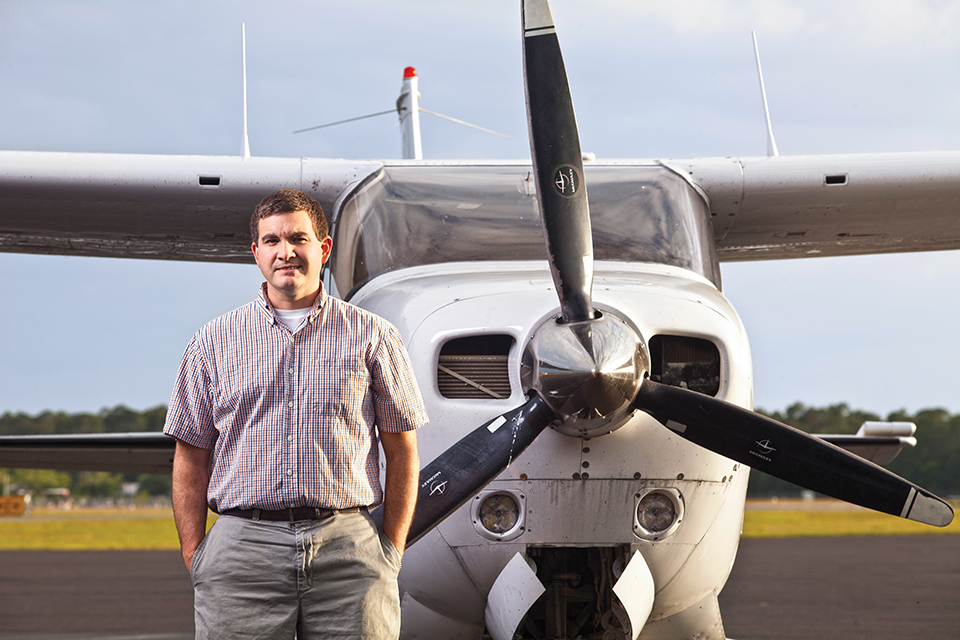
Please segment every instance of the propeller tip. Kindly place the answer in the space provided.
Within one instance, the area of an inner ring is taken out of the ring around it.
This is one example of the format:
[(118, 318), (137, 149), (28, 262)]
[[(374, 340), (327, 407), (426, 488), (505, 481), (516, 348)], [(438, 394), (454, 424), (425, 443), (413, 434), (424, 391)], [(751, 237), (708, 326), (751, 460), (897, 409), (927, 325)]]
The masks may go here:
[(939, 527), (945, 527), (951, 523), (954, 517), (954, 513), (953, 509), (949, 504), (933, 495), (925, 494), (918, 494), (912, 506), (909, 510), (905, 517), (912, 520)]

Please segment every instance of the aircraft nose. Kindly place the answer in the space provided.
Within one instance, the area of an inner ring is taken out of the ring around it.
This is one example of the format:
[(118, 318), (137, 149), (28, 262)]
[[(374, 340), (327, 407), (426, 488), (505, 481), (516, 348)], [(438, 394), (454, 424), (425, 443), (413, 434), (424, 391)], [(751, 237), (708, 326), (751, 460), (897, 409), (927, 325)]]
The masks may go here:
[(635, 330), (613, 314), (605, 314), (597, 320), (561, 324), (551, 319), (539, 326), (528, 344), (523, 355), (521, 376), (525, 391), (535, 390), (562, 419), (558, 431), (578, 436), (608, 432), (621, 426), (632, 412), (631, 404), (645, 375), (649, 373), (649, 360), (642, 340)]

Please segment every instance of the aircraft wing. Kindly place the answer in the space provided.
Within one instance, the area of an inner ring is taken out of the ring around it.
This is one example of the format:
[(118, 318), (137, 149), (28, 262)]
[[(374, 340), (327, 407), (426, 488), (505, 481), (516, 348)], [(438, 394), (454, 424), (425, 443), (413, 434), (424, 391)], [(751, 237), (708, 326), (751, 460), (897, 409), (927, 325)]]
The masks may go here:
[(893, 461), (905, 447), (912, 447), (916, 445), (916, 438), (884, 437), (869, 437), (849, 435), (816, 435), (821, 439), (880, 466), (886, 465)]
[[(243, 158), (236, 156), (176, 156), (0, 151), (0, 251), (72, 255), (245, 262), (249, 260), (249, 213), (262, 196), (278, 188), (299, 188), (313, 195), (329, 213), (338, 198), (381, 166), (382, 162), (300, 158)], [(667, 165), (696, 183), (709, 199), (721, 261), (734, 261), (952, 249), (960, 247), (960, 152), (909, 153), (651, 160), (595, 161), (599, 165), (617, 165), (628, 175), (632, 168), (655, 163)]]
[(44, 469), (166, 474), (171, 473), (175, 442), (173, 438), (157, 432), (134, 433), (21, 436), (0, 436), (0, 468), (15, 468)]
[(868, 421), (863, 423), (855, 435), (831, 434), (816, 434), (819, 438), (879, 465), (886, 465), (893, 461), (904, 448), (916, 446), (917, 441), (914, 435), (916, 431), (916, 424), (909, 422), (886, 422)]
[(704, 190), (710, 201), (720, 261), (737, 261), (952, 249), (960, 248), (960, 152), (927, 152), (682, 160), (663, 162), (688, 176)]
[(249, 218), (254, 207), (266, 194), (281, 188), (299, 188), (315, 197), (328, 213), (342, 193), (381, 166), (380, 162), (293, 158), (247, 158), (224, 156), (179, 156), (0, 151), (0, 251), (65, 255), (243, 262), (250, 262)]

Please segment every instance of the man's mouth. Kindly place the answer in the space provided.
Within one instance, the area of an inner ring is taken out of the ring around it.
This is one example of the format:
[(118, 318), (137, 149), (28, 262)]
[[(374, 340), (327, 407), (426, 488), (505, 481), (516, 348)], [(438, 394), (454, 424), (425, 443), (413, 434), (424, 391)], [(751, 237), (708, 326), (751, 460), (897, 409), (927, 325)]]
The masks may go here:
[(281, 273), (290, 273), (298, 271), (300, 269), (300, 265), (285, 265), (283, 266), (279, 267), (275, 270)]

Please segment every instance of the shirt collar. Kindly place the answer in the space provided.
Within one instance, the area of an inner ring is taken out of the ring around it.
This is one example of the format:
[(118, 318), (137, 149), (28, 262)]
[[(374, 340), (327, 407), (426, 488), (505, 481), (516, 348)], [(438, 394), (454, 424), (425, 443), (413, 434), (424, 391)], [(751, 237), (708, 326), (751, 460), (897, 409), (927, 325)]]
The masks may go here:
[[(267, 294), (267, 283), (263, 282), (259, 291), (257, 300), (261, 309), (267, 316), (272, 324), (276, 324), (279, 320), (277, 317), (275, 309), (270, 303)], [(327, 297), (322, 281), (320, 284), (319, 293), (308, 314), (309, 321), (312, 322), (319, 314), (322, 310)]]

